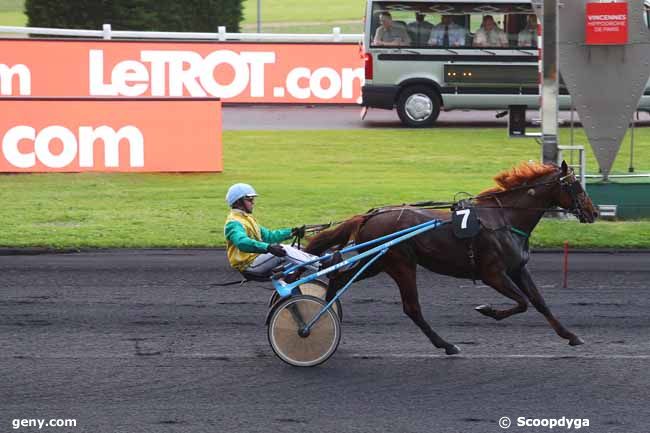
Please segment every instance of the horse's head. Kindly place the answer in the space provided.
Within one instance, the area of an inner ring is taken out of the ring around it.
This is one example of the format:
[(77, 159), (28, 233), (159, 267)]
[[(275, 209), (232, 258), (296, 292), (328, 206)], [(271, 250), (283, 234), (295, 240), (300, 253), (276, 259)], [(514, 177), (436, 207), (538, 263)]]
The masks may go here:
[(558, 176), (559, 187), (556, 201), (559, 206), (569, 211), (575, 215), (581, 223), (593, 223), (598, 215), (593, 203), (572, 170), (568, 167), (565, 161), (563, 161), (560, 168), (560, 172)]

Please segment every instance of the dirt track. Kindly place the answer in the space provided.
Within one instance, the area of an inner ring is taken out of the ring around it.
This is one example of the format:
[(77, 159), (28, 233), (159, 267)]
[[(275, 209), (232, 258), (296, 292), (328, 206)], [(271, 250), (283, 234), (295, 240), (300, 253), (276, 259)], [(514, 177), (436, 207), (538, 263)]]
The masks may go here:
[[(650, 390), (650, 335), (649, 300), (650, 255), (574, 254), (571, 259), (570, 289), (560, 289), (560, 255), (535, 253), (530, 267), (555, 314), (587, 343), (573, 349), (553, 333), (542, 317), (534, 310), (498, 323), (472, 311), (477, 304), (506, 305), (506, 301), (490, 288), (421, 271), (418, 276), (424, 313), (436, 331), (462, 348), (461, 356), (447, 357), (434, 348), (402, 312), (398, 293), (392, 282), (382, 276), (357, 284), (344, 298), (343, 338), (337, 354), (323, 366), (308, 370), (289, 367), (274, 357), (268, 345), (264, 323), (269, 293), (262, 285), (218, 287), (213, 283), (238, 277), (226, 265), (223, 251), (124, 251), (62, 255), (0, 256), (0, 340), (1, 348), (0, 431), (11, 431), (12, 418), (76, 418), (79, 426), (70, 432), (220, 432), (224, 431), (439, 432), (500, 432), (497, 422), (501, 416), (539, 418), (588, 418), (591, 425), (580, 432), (648, 432)], [(508, 430), (517, 432), (551, 431), (513, 426)], [(67, 429), (41, 429), (58, 433)]]

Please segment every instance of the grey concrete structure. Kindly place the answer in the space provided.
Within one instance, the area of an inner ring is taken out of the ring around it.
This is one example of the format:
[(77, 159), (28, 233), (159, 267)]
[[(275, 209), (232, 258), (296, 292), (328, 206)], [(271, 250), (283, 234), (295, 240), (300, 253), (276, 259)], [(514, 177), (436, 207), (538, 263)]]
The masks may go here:
[(587, 0), (563, 1), (559, 14), (560, 22), (559, 56), (562, 75), (568, 88), (604, 177), (606, 178), (610, 171), (636, 107), (650, 75), (650, 33), (643, 17), (644, 5), (642, 1), (627, 1), (629, 18), (628, 43), (624, 45), (610, 45), (594, 46), (585, 44), (585, 12)]

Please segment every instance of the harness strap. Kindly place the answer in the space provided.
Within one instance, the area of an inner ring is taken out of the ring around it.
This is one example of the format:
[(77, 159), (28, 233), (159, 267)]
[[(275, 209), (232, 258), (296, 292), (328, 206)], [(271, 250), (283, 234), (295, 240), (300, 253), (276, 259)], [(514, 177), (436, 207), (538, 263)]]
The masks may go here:
[(472, 237), (470, 241), (468, 249), (468, 256), (472, 270), (472, 280), (474, 285), (476, 285), (476, 264), (474, 246), (474, 239), (476, 238)]
[(295, 249), (301, 250), (301, 242), (302, 238), (298, 233), (295, 237), (294, 235), (291, 245), (291, 246), (297, 248)]
[(525, 238), (529, 238), (530, 235), (527, 233), (521, 230), (511, 226), (510, 229), (513, 232)]

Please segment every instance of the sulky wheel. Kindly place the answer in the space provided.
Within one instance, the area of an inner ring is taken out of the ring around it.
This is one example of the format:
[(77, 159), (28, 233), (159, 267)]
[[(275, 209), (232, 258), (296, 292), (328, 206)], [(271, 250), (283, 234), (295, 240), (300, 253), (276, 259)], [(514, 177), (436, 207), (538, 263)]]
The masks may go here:
[(324, 301), (316, 297), (304, 295), (297, 295), (283, 300), (274, 311), (270, 319), (268, 329), (268, 339), (273, 350), (280, 359), (293, 366), (300, 367), (308, 367), (315, 366), (324, 362), (336, 351), (341, 338), (340, 322), (336, 313), (329, 308), (312, 327), (308, 333), (301, 332), (306, 324), (310, 322), (326, 305)]
[[(300, 291), (302, 295), (307, 295), (315, 297), (320, 299), (325, 300), (328, 284), (320, 280), (313, 280), (311, 281), (300, 285)], [(343, 313), (341, 303), (338, 299), (333, 306), (333, 307), (339, 318), (342, 322), (343, 317)], [(273, 291), (269, 304), (271, 307), (280, 300), (280, 298), (277, 291)]]

